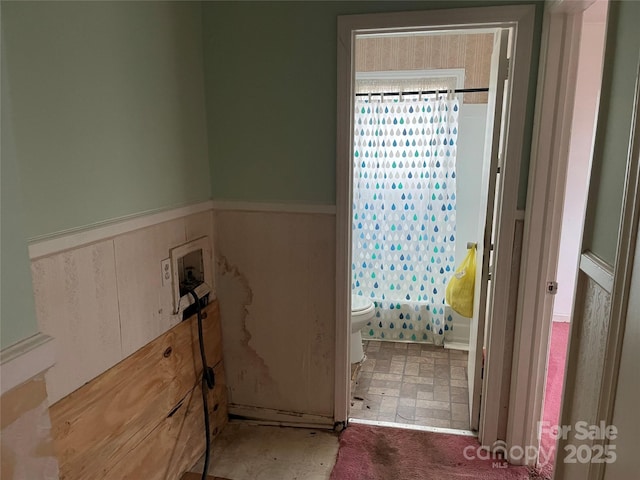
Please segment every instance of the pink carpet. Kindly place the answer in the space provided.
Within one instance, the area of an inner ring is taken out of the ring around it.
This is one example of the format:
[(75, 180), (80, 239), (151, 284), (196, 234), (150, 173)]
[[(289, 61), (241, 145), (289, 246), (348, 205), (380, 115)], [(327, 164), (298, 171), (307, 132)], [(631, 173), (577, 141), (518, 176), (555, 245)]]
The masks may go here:
[(460, 479), (487, 480), (522, 480), (540, 477), (525, 467), (515, 467), (498, 460), (473, 458), (478, 451), (478, 443), (475, 437), (355, 424), (351, 424), (341, 435), (337, 461), (331, 475), (331, 480), (456, 480)]
[[(554, 426), (558, 424), (561, 404), (564, 375), (565, 362), (568, 345), (568, 341), (569, 323), (552, 322), (552, 326), (550, 348), (546, 384), (546, 390), (543, 411), (543, 420), (549, 426)], [(550, 452), (550, 463), (539, 466), (541, 473), (550, 478), (552, 473), (555, 459), (555, 446), (556, 440), (551, 434), (543, 432), (541, 439), (541, 449), (545, 452)]]

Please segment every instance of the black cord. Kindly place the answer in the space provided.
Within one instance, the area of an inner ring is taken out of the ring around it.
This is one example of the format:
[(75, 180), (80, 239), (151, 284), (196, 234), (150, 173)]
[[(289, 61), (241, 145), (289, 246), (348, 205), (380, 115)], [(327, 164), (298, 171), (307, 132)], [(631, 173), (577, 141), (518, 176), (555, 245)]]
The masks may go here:
[(207, 390), (214, 388), (215, 382), (215, 378), (213, 369), (207, 365), (203, 334), (202, 321), (202, 315), (200, 301), (195, 290), (189, 292), (195, 300), (197, 316), (199, 344), (202, 366), (203, 366), (202, 383), (201, 387), (203, 404), (206, 441), (205, 444), (205, 458), (202, 476), (202, 480), (206, 480), (210, 458), (210, 423), (208, 405)]

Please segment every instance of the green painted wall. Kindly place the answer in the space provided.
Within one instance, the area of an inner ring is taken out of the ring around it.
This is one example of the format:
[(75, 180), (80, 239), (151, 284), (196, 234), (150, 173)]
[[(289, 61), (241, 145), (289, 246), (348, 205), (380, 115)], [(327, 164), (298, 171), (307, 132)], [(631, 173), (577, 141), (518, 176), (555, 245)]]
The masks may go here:
[[(0, 350), (38, 332), (32, 289), (28, 253), (24, 234), (22, 201), (18, 168), (16, 160), (9, 91), (10, 86), (6, 76), (4, 42), (2, 42), (1, 63), (1, 93), (2, 97), (0, 122), (0, 221)], [(4, 32), (4, 23), (1, 28)]]
[(208, 200), (211, 195), (204, 102), (202, 35), (202, 6), (200, 2), (2, 2), (8, 78), (11, 82), (15, 144), (18, 165), (21, 173), (27, 237), (31, 238), (86, 226), (132, 214)]
[(610, 5), (605, 53), (603, 79), (589, 192), (583, 248), (591, 250), (611, 265), (615, 264), (615, 259), (622, 204), (622, 200), (632, 116), (635, 86), (640, 50), (640, 34), (638, 28), (640, 21), (640, 2), (628, 1), (612, 1)]
[[(220, 200), (328, 204), (335, 204), (337, 16), (347, 14), (416, 10), (533, 2), (366, 1), (362, 2), (208, 2), (204, 4), (205, 66), (209, 140), (213, 198)], [(519, 199), (520, 209), (525, 206), (530, 144), (543, 5), (538, 1), (528, 112), (528, 121)]]

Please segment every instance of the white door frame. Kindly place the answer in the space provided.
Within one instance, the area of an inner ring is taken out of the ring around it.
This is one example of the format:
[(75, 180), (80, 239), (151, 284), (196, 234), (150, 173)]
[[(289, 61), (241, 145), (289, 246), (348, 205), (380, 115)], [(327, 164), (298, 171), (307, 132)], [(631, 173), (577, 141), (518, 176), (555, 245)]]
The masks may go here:
[[(353, 91), (354, 85), (354, 43), (356, 34), (386, 31), (413, 31), (461, 29), (482, 27), (493, 28), (513, 28), (513, 58), (510, 68), (511, 108), (506, 133), (506, 160), (502, 166), (502, 202), (496, 234), (496, 253), (493, 279), (495, 291), (508, 291), (511, 270), (515, 224), (518, 217), (517, 202), (521, 165), (535, 13), (535, 7), (531, 5), (507, 6), (345, 16), (338, 17), (338, 52), (336, 194), (337, 200), (336, 223), (336, 339), (334, 419), (337, 425), (343, 425), (347, 422), (350, 393), (350, 365), (349, 361), (350, 311), (351, 216)], [(499, 402), (489, 399), (501, 392), (503, 383), (504, 359), (500, 354), (493, 357), (489, 354), (486, 360), (483, 384), (483, 397), (481, 417), (485, 423), (480, 425), (480, 441), (487, 446), (497, 441), (497, 418), (505, 413), (499, 407)], [(493, 305), (493, 321), (487, 337), (488, 352), (502, 350), (508, 325), (507, 312), (509, 298), (499, 298)]]
[[(526, 208), (522, 266), (520, 274), (518, 308), (515, 336), (506, 442), (510, 446), (538, 446), (538, 422), (541, 417), (546, 377), (545, 373), (549, 346), (549, 336), (553, 302), (546, 290), (546, 282), (555, 280), (556, 276), (570, 138), (583, 11), (593, 4), (595, 0), (550, 0), (545, 4), (539, 72)], [(534, 465), (537, 459), (510, 459), (515, 463)]]

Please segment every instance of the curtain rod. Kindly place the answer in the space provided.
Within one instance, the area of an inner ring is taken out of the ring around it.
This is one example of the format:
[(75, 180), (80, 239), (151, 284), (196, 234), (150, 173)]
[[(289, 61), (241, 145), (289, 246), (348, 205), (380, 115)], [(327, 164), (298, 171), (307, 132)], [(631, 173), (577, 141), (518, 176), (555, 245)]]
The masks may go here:
[[(389, 96), (405, 95), (434, 94), (441, 93), (445, 94), (452, 91), (450, 90), (425, 90), (423, 91), (395, 92), (381, 92), (361, 93), (357, 93), (354, 95), (359, 96), (380, 95)], [(456, 93), (475, 93), (488, 92), (490, 88), (464, 88), (462, 89), (454, 89), (453, 92)]]

